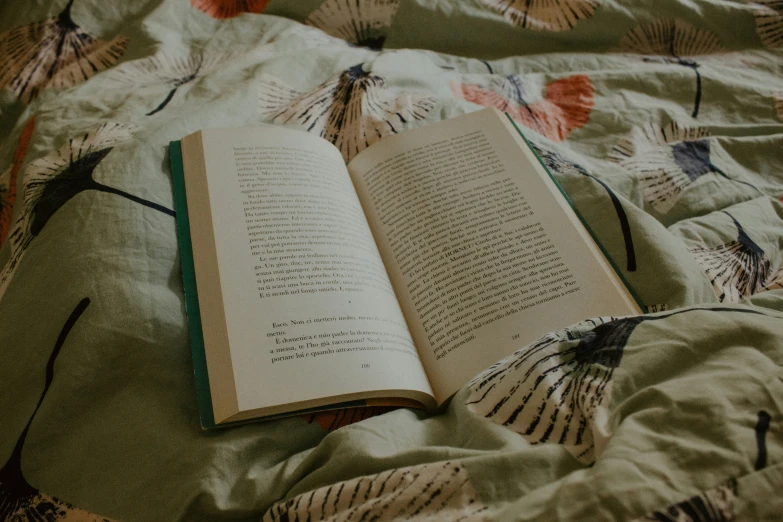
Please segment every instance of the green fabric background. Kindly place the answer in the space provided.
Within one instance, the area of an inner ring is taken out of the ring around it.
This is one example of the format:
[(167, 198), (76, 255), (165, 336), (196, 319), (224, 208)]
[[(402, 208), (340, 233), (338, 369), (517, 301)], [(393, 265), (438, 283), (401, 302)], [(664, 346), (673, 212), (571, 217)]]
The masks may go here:
[[(9, 456), (42, 393), (46, 363), (65, 320), (82, 297), (92, 302), (70, 333), (55, 364), (53, 383), (31, 426), (22, 455), (23, 475), (32, 486), (85, 510), (121, 520), (256, 520), (276, 501), (343, 480), (405, 466), (445, 460), (463, 461), (472, 484), (494, 517), (504, 520), (627, 520), (680, 501), (733, 478), (738, 478), (737, 520), (771, 519), (783, 510), (778, 493), (783, 485), (783, 289), (753, 295), (744, 305), (765, 315), (708, 311), (720, 306), (711, 282), (687, 248), (719, 246), (736, 238), (736, 230), (722, 210), (730, 210), (778, 270), (783, 262), (783, 125), (775, 112), (772, 94), (783, 91), (781, 50), (761, 46), (750, 5), (743, 2), (652, 0), (637, 2), (604, 0), (592, 18), (579, 21), (573, 30), (555, 33), (514, 28), (476, 0), (402, 0), (382, 53), (341, 44), (311, 46), (299, 23), (321, 2), (272, 0), (265, 12), (216, 21), (182, 0), (110, 3), (75, 0), (73, 20), (96, 38), (129, 37), (129, 47), (116, 66), (72, 88), (47, 90), (27, 107), (8, 90), (0, 91), (0, 173), (9, 165), (26, 118), (36, 115), (36, 127), (24, 166), (107, 120), (140, 126), (132, 141), (117, 144), (96, 168), (93, 179), (173, 208), (167, 144), (201, 128), (269, 123), (257, 112), (259, 76), (266, 73), (306, 92), (357, 63), (385, 79), (389, 92), (427, 92), (437, 103), (424, 120), (407, 123), (408, 129), (479, 108), (454, 96), (450, 83), (481, 83), (489, 77), (486, 59), (496, 75), (519, 74), (536, 86), (573, 74), (588, 74), (595, 89), (590, 121), (558, 144), (529, 131), (532, 141), (576, 163), (611, 186), (620, 199), (631, 226), (638, 269), (623, 274), (647, 305), (700, 306), (704, 309), (644, 323), (633, 332), (616, 371), (609, 411), (614, 434), (605, 452), (592, 467), (584, 466), (557, 444), (531, 445), (516, 433), (468, 411), (463, 389), (441, 416), (400, 409), (330, 433), (297, 417), (212, 432), (200, 430), (174, 219), (111, 194), (85, 191), (61, 206), (29, 246), (0, 303), (0, 463)], [(637, 175), (607, 157), (615, 144), (635, 128), (674, 121), (711, 130), (711, 160), (736, 179), (751, 180), (765, 195), (715, 176), (693, 185), (670, 213), (658, 214), (645, 203)], [(698, 119), (692, 119), (696, 75), (684, 66), (646, 63), (637, 56), (608, 54), (632, 26), (663, 17), (677, 18), (716, 34), (729, 54), (699, 59), (703, 91)], [(160, 51), (172, 55), (232, 52), (214, 71), (179, 88), (167, 107), (153, 116), (144, 116), (165, 98), (172, 84), (129, 85), (116, 81), (115, 70)], [(587, 176), (567, 172), (555, 174), (612, 258), (622, 267), (626, 249), (606, 190)], [(59, 14), (65, 2), (7, 3), (0, 4), (0, 32)], [(757, 472), (754, 426), (760, 409), (772, 415), (767, 437), (768, 467)], [(22, 168), (14, 217), (22, 213)], [(8, 261), (9, 245), (0, 250), (0, 267)]]

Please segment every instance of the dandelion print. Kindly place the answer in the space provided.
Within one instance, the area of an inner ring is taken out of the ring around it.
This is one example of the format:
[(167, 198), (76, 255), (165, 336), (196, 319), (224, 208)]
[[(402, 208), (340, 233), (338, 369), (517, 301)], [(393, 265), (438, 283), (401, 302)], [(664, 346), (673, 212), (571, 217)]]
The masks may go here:
[(781, 265), (776, 272), (772, 273), (769, 278), (764, 284), (763, 289), (766, 290), (780, 289), (783, 288), (783, 265)]
[(682, 66), (692, 69), (696, 77), (696, 90), (692, 118), (698, 117), (701, 99), (702, 85), (701, 75), (697, 69), (701, 66), (692, 57), (724, 52), (717, 36), (706, 30), (698, 29), (679, 19), (660, 19), (653, 22), (638, 26), (627, 33), (620, 42), (620, 52), (644, 55), (643, 61), (650, 63), (668, 63)]
[(468, 407), (474, 412), (519, 433), (530, 443), (552, 442), (563, 445), (581, 462), (591, 464), (596, 458), (596, 444), (599, 453), (610, 434), (607, 422), (606, 402), (611, 393), (611, 381), (613, 372), (622, 359), (622, 351), (634, 329), (641, 321), (641, 316), (623, 319), (601, 318), (585, 321), (569, 328), (550, 333), (482, 372), (469, 385), (471, 393), (467, 401)]
[(756, 25), (756, 31), (764, 46), (769, 47), (783, 47), (783, 1), (779, 0), (754, 0), (748, 3), (754, 7), (754, 13)]
[(0, 520), (44, 520), (48, 521), (75, 520), (87, 522), (108, 521), (108, 519), (84, 511), (40, 491), (28, 483), (24, 476), (22, 468), (22, 453), (28, 432), (53, 380), (55, 362), (71, 330), (90, 304), (90, 298), (84, 298), (78, 304), (67, 319), (56, 341), (46, 367), (44, 388), (37, 405), (4, 466), (0, 470)]
[(24, 205), (9, 235), (10, 249), (10, 259), (0, 273), (0, 293), (1, 297), (31, 241), (38, 236), (53, 215), (76, 195), (89, 189), (117, 195), (173, 217), (174, 212), (161, 205), (95, 181), (92, 177), (94, 170), (115, 144), (129, 139), (134, 128), (129, 125), (108, 123), (78, 138), (71, 139), (57, 151), (30, 163), (25, 170), (24, 185)]
[(692, 128), (681, 126), (676, 122), (672, 122), (663, 128), (650, 124), (634, 129), (629, 137), (621, 139), (609, 154), (609, 159), (618, 163), (631, 173), (635, 174), (642, 186), (644, 199), (657, 211), (663, 214), (668, 213), (682, 196), (688, 188), (709, 174), (715, 174), (727, 180), (748, 186), (761, 193), (754, 185), (730, 177), (711, 161), (711, 147), (709, 130), (698, 127)]
[(442, 462), (389, 470), (375, 475), (360, 477), (317, 489), (272, 506), (262, 517), (262, 522), (273, 522), (295, 520), (315, 520), (337, 522), (345, 522), (407, 520), (413, 521), (448, 520), (458, 520), (466, 522), (486, 520), (489, 515), (487, 506), (479, 499), (478, 494), (470, 482), (466, 469), (459, 463)]
[(554, 443), (562, 445), (580, 462), (590, 465), (599, 457), (611, 435), (608, 414), (608, 404), (611, 398), (613, 372), (621, 363), (624, 348), (637, 327), (643, 322), (661, 320), (684, 313), (721, 313), (728, 312), (765, 315), (753, 310), (727, 308), (697, 309), (680, 310), (665, 314), (616, 318), (601, 318), (584, 321), (568, 328), (549, 333), (488, 368), (473, 379), (469, 385), (470, 394), (466, 402), (470, 410), (477, 414), (515, 431), (531, 444)]
[(13, 29), (0, 35), (0, 56), (4, 56), (0, 68), (0, 88), (9, 88), (25, 103), (30, 103), (44, 88), (60, 88), (69, 87), (86, 81), (96, 73), (111, 67), (124, 53), (129, 39), (118, 36), (110, 41), (96, 39), (76, 25), (71, 17), (72, 0), (70, 0), (63, 11), (56, 17)]
[(153, 115), (165, 108), (172, 99), (179, 88), (214, 71), (233, 56), (231, 53), (196, 54), (183, 57), (176, 57), (161, 53), (154, 56), (124, 64), (113, 71), (110, 77), (112, 81), (137, 87), (165, 84), (171, 87), (166, 97), (154, 109), (147, 113), (148, 116)]
[(737, 493), (737, 482), (733, 478), (714, 488), (707, 490), (684, 501), (668, 507), (660, 511), (656, 511), (633, 520), (632, 522), (729, 522), (734, 520), (734, 504)]
[(435, 99), (421, 93), (395, 93), (386, 87), (386, 82), (383, 77), (363, 70), (362, 65), (358, 64), (332, 77), (311, 91), (303, 93), (292, 88), (276, 78), (266, 75), (262, 76), (259, 94), (259, 108), (262, 116), (278, 124), (298, 124), (333, 143), (341, 152), (346, 161), (368, 146), (385, 136), (400, 132), (406, 122), (423, 119), (435, 105)]
[(771, 277), (770, 261), (762, 249), (750, 238), (741, 225), (731, 214), (723, 212), (730, 217), (737, 230), (737, 239), (714, 248), (700, 247), (689, 250), (699, 264), (705, 271), (718, 296), (720, 302), (736, 303), (745, 298), (769, 286)]
[(597, 0), (478, 0), (483, 4), (494, 11), (500, 13), (513, 26), (529, 29), (551, 31), (563, 31), (573, 29), (579, 20), (590, 18), (601, 3)]
[(358, 45), (374, 49), (382, 49), (387, 31), (390, 26), (399, 6), (399, 0), (326, 0), (304, 20), (306, 24), (320, 29), (328, 34)]
[(757, 448), (757, 455), (754, 467), (756, 471), (763, 469), (767, 466), (767, 449), (766, 440), (770, 425), (771, 415), (767, 412), (762, 410), (757, 413), (757, 423), (755, 427)]

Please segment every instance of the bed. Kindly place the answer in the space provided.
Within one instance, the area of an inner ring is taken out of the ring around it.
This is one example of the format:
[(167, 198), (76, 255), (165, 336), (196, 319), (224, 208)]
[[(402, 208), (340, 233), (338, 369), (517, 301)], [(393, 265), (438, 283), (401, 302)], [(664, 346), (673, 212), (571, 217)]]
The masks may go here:
[[(777, 0), (296, 0), (152, 0), (108, 3), (91, 0), (52, 0), (34, 3), (4, 2), (0, 8), (0, 432), (0, 519), (21, 520), (523, 520), (774, 520), (783, 517), (783, 27), (783, 3)], [(415, 409), (369, 408), (314, 414), (214, 431), (200, 430), (172, 202), (168, 143), (202, 128), (274, 124), (298, 126), (332, 141), (347, 158), (385, 136), (482, 108), (495, 106), (516, 120), (648, 312), (644, 316), (590, 318), (547, 334), (484, 371), (459, 391), (443, 414), (431, 416)]]

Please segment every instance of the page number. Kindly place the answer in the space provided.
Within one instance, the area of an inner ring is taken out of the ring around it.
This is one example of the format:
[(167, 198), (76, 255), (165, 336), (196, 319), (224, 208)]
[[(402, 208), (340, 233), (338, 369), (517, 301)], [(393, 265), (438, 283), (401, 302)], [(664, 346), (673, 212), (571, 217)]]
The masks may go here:
[(361, 366), (362, 369), (370, 368), (370, 364), (368, 363), (363, 363)]
[(519, 338), (520, 336), (520, 334), (513, 334), (512, 336), (512, 340), (515, 340)]

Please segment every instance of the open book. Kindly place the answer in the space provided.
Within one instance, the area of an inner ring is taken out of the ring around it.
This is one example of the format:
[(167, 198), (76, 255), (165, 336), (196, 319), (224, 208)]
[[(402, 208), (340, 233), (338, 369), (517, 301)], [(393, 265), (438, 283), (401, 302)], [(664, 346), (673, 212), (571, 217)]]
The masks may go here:
[(420, 405), (434, 411), (479, 371), (547, 332), (593, 316), (637, 314), (641, 311), (573, 211), (565, 197), (512, 122), (495, 109), (487, 109), (385, 138), (361, 152), (346, 166), (336, 146), (304, 131), (278, 127), (203, 130), (171, 144), (171, 153), (183, 269), (202, 427), (319, 409), (374, 404)]

